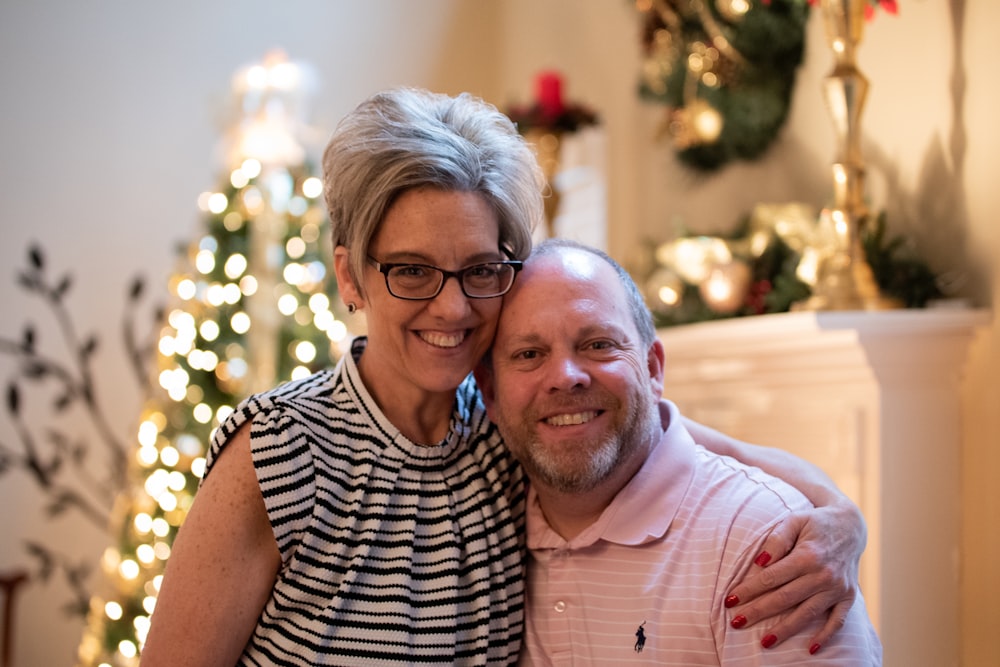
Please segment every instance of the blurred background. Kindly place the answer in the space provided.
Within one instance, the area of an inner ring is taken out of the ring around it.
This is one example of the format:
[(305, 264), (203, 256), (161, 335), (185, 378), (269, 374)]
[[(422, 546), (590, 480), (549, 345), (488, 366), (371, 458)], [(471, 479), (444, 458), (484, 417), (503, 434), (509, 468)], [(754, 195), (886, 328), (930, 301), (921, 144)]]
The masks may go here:
[[(233, 121), (232, 75), (276, 48), (311, 67), (316, 78), (301, 139), (308, 156), (316, 160), (337, 120), (368, 95), (392, 85), (409, 84), (449, 93), (470, 91), (505, 109), (532, 101), (538, 71), (559, 71), (564, 98), (585, 104), (599, 115), (607, 250), (636, 273), (648, 272), (648, 249), (686, 232), (726, 234), (757, 204), (795, 201), (821, 206), (829, 199), (834, 133), (820, 88), (832, 61), (818, 16), (811, 16), (786, 124), (763, 156), (702, 173), (680, 162), (669, 140), (657, 140), (665, 108), (638, 95), (643, 60), (642, 19), (634, 2), (391, 0), (211, 1), (165, 5), (106, 0), (83, 3), (5, 0), (0, 8), (0, 339), (20, 341), (29, 322), (54, 359), (72, 353), (58, 347), (64, 325), (48, 305), (27, 290), (18, 277), (40, 261), (51, 274), (73, 276), (64, 311), (81, 339), (92, 335), (101, 342), (92, 353), (93, 384), (105, 427), (126, 442), (134, 439), (142, 405), (121, 332), (127, 312), (147, 331), (156, 303), (164, 302), (182, 250), (204, 231), (198, 196), (214, 187), (224, 166), (222, 139)], [(1000, 5), (991, 0), (900, 0), (898, 16), (881, 13), (867, 24), (857, 59), (872, 85), (864, 111), (863, 138), (872, 207), (886, 210), (888, 223), (936, 273), (949, 276), (948, 297), (996, 312), (1000, 303), (1000, 199), (996, 184), (1000, 137), (995, 111), (1000, 103), (995, 67), (1000, 60)], [(86, 619), (70, 610), (75, 592), (96, 585), (100, 555), (116, 538), (58, 503), (15, 463), (26, 444), (50, 427), (51, 401), (33, 403), (7, 389), (19, 366), (16, 353), (0, 356), (6, 406), (0, 413), (0, 573), (22, 569), (30, 576), (14, 592), (13, 662), (21, 666), (74, 664)], [(965, 431), (941, 446), (961, 447), (962, 475), (961, 624), (964, 665), (1000, 665), (995, 601), (1000, 595), (1000, 491), (993, 480), (1000, 466), (1000, 325), (992, 323), (978, 334), (969, 350), (962, 391)], [(145, 279), (142, 297), (130, 299), (137, 276)], [(67, 564), (93, 562), (89, 574)], [(95, 425), (82, 419), (77, 437)]]

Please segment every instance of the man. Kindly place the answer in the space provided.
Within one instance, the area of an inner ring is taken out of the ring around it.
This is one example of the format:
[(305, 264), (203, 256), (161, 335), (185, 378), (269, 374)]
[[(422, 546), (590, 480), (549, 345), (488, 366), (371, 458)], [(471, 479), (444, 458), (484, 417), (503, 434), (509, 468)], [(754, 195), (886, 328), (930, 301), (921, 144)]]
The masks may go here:
[(739, 630), (724, 607), (727, 591), (745, 574), (769, 532), (790, 513), (810, 506), (805, 497), (786, 483), (729, 458), (712, 454), (695, 443), (674, 404), (662, 399), (664, 352), (640, 293), (626, 273), (605, 254), (567, 241), (548, 241), (537, 248), (505, 300), (491, 359), (480, 369), (478, 378), (489, 412), (530, 478), (527, 539), (529, 549), (527, 623), (521, 662), (531, 664), (614, 665), (634, 663), (664, 665), (842, 664), (881, 665), (881, 647), (859, 595), (846, 616), (845, 626), (824, 647), (807, 644), (820, 622), (781, 643), (760, 626)]

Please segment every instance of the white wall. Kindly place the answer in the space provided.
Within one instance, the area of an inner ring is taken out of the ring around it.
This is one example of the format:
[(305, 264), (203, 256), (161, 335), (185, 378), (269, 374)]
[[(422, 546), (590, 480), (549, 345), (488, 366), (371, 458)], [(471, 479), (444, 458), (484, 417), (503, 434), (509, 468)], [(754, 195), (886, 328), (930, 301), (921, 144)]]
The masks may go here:
[[(118, 329), (127, 282), (138, 272), (148, 277), (161, 298), (174, 260), (173, 247), (197, 233), (196, 196), (216, 182), (213, 153), (231, 74), (275, 46), (317, 67), (321, 84), (312, 115), (320, 143), (338, 118), (369, 92), (405, 82), (446, 91), (472, 90), (500, 104), (528, 99), (534, 72), (552, 66), (565, 72), (568, 95), (601, 110), (609, 140), (609, 250), (628, 263), (642, 238), (669, 239), (676, 219), (696, 229), (724, 229), (758, 201), (823, 200), (828, 192), (827, 166), (832, 156), (832, 132), (817, 86), (830, 65), (817, 16), (810, 21), (808, 57), (800, 75), (790, 122), (774, 150), (758, 163), (733, 165), (717, 176), (696, 180), (675, 163), (668, 148), (651, 141), (661, 110), (639, 102), (635, 94), (638, 66), (638, 26), (631, 3), (516, 0), (465, 3), (460, 0), (319, 0), (272, 3), (259, 0), (152, 5), (115, 0), (74, 3), (40, 0), (0, 4), (0, 202), (0, 338), (18, 337), (24, 321), (35, 321), (53, 354), (63, 354), (49, 313), (15, 287), (14, 272), (25, 265), (26, 246), (35, 240), (45, 246), (52, 269), (73, 272), (77, 282), (68, 299), (76, 325), (103, 338), (96, 372), (110, 421), (128, 438), (139, 406), (119, 350)], [(890, 224), (911, 235), (938, 270), (972, 270), (964, 293), (997, 311), (1000, 291), (992, 270), (1000, 250), (995, 165), (1000, 149), (1000, 130), (994, 118), (1000, 96), (994, 70), (1000, 54), (994, 26), (1000, 25), (1000, 6), (992, 0), (902, 0), (900, 17), (880, 16), (870, 25), (859, 55), (873, 86), (863, 119), (873, 204), (890, 210)], [(992, 479), (1000, 460), (1000, 326), (994, 325), (972, 349), (965, 409), (971, 425), (965, 439), (965, 627), (968, 664), (1000, 663), (1000, 651), (991, 633), (1000, 620), (990, 601), (1000, 595), (1000, 580), (993, 565), (1000, 557), (1000, 492)], [(99, 553), (103, 544), (78, 519), (45, 520), (35, 488), (20, 471), (1, 475), (0, 569), (29, 564), (21, 541), (44, 537), (84, 556)], [(19, 601), (18, 665), (70, 664), (80, 629), (57, 612), (65, 593), (55, 581), (31, 584)], [(0, 446), (14, 449), (21, 443), (10, 420), (0, 409)], [(38, 430), (49, 413), (40, 396), (31, 409)], [(2, 391), (13, 371), (8, 359), (0, 356)]]
[[(492, 58), (499, 37), (491, 5), (447, 0), (240, 2), (137, 3), (113, 0), (79, 3), (45, 0), (0, 4), (0, 202), (0, 338), (20, 338), (22, 324), (31, 321), (39, 329), (39, 345), (55, 358), (67, 359), (51, 314), (15, 286), (15, 272), (27, 266), (26, 251), (31, 242), (42, 244), (55, 277), (70, 271), (77, 282), (68, 297), (72, 317), (81, 334), (98, 333), (102, 344), (96, 358), (97, 395), (120, 439), (131, 440), (138, 422), (139, 400), (120, 348), (119, 328), (126, 287), (134, 274), (146, 275), (156, 300), (163, 301), (177, 243), (188, 243), (199, 231), (198, 194), (217, 185), (216, 147), (229, 101), (230, 76), (239, 68), (259, 60), (275, 46), (317, 68), (320, 89), (312, 107), (317, 153), (339, 117), (373, 91), (403, 82), (448, 91), (492, 92), (497, 68)], [(18, 566), (36, 570), (23, 545), (25, 539), (43, 542), (77, 560), (94, 562), (109, 541), (72, 512), (47, 520), (37, 485), (20, 469), (0, 475), (0, 571)], [(34, 581), (19, 595), (16, 665), (72, 665), (82, 625), (60, 612), (69, 595), (61, 579)], [(51, 424), (50, 392), (25, 387), (23, 393), (31, 427), (40, 439)], [(95, 475), (104, 462), (90, 422), (75, 412), (55, 424), (92, 441)], [(18, 451), (22, 443), (7, 413), (0, 408), (0, 446)], [(0, 356), (0, 385), (4, 392), (15, 367), (8, 356)]]

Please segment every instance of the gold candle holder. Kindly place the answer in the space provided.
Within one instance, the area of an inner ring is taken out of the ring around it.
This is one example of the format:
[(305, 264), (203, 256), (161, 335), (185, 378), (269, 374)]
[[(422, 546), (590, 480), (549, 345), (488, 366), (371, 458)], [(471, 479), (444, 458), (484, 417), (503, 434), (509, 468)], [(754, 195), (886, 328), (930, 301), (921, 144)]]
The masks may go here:
[(555, 219), (558, 212), (560, 196), (554, 184), (554, 179), (558, 171), (560, 163), (561, 133), (557, 131), (545, 130), (529, 130), (525, 135), (525, 140), (535, 146), (537, 159), (546, 181), (547, 190), (544, 200), (544, 210), (546, 226), (546, 238), (555, 238)]
[(832, 167), (833, 185), (833, 205), (827, 212), (832, 229), (833, 248), (820, 266), (812, 297), (793, 305), (794, 310), (882, 310), (902, 307), (902, 303), (881, 294), (859, 238), (870, 214), (865, 201), (865, 167), (861, 147), (861, 132), (860, 119), (870, 83), (857, 66), (854, 54), (863, 34), (865, 0), (820, 0), (819, 7), (824, 23), (827, 40), (834, 56), (834, 67), (824, 81), (823, 92), (832, 118), (837, 140), (837, 153)]

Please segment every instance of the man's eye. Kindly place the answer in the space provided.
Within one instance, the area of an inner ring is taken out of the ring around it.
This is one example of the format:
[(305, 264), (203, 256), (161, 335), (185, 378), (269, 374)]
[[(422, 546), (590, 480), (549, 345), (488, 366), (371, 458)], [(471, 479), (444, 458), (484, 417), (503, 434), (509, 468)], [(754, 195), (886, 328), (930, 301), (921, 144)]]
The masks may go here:
[(514, 358), (517, 360), (532, 360), (538, 357), (537, 351), (533, 350), (525, 350), (515, 353)]

